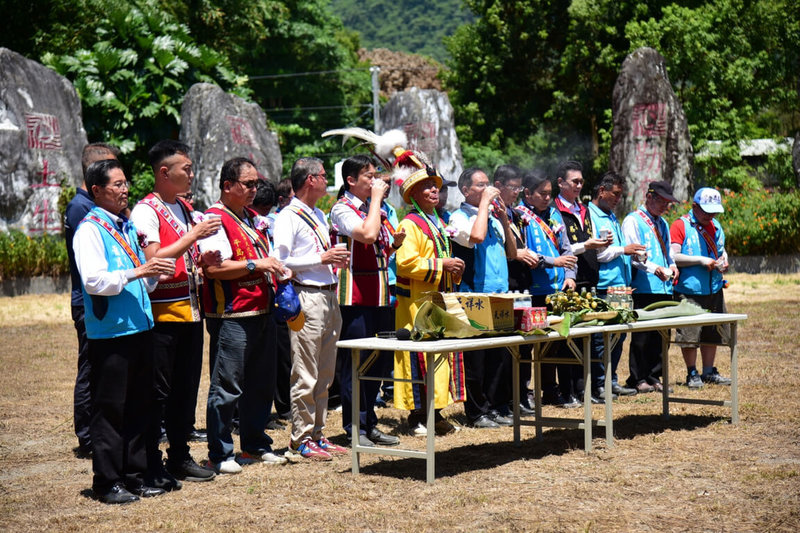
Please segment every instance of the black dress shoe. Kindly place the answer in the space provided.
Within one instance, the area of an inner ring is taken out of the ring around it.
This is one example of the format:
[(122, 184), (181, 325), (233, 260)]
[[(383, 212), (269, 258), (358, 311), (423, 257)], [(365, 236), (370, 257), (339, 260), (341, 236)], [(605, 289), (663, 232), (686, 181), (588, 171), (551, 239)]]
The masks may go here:
[(161, 470), (151, 475), (148, 475), (145, 479), (146, 486), (163, 490), (163, 491), (167, 492), (180, 490), (182, 487), (182, 483), (173, 476), (172, 474), (162, 467)]
[(108, 504), (125, 504), (138, 501), (139, 497), (128, 491), (121, 483), (117, 483), (107, 492), (98, 496), (99, 501)]
[(272, 430), (281, 431), (286, 429), (286, 427), (277, 420), (275, 418), (271, 418), (267, 423), (266, 425), (266, 429), (268, 430)]
[(205, 431), (201, 431), (194, 428), (189, 434), (187, 440), (190, 442), (207, 442), (207, 434)]
[(612, 383), (612, 392), (620, 396), (625, 396), (636, 395), (638, 391), (634, 388), (631, 388), (619, 385), (618, 383)]
[(161, 488), (152, 487), (145, 485), (138, 485), (140, 486), (131, 487), (129, 488), (130, 492), (142, 498), (155, 497), (163, 494), (167, 491)]
[(499, 426), (513, 426), (513, 418), (505, 416), (501, 414), (497, 411), (491, 411), (488, 416)]
[(398, 437), (391, 435), (386, 434), (382, 432), (376, 428), (373, 428), (368, 434), (369, 440), (376, 444), (384, 446), (390, 446), (399, 445), (400, 441)]
[(563, 396), (563, 403), (559, 405), (559, 407), (568, 409), (581, 407), (582, 404), (575, 395), (569, 394), (571, 395)]
[(92, 459), (92, 450), (91, 445), (79, 445), (73, 449), (74, 456), (79, 459)]
[[(180, 479), (191, 482), (201, 482), (210, 481), (217, 475), (214, 471), (199, 465), (190, 457), (180, 462), (172, 462), (168, 460), (166, 464), (166, 469), (176, 480), (176, 483), (180, 483), (177, 479)], [(171, 490), (178, 490), (179, 488), (169, 489)], [(166, 489), (166, 487), (161, 487)]]
[(494, 428), (498, 428), (501, 426), (496, 422), (488, 415), (482, 415), (475, 420), (470, 423), (471, 427), (482, 429)]
[(520, 404), (519, 408), (520, 410), (520, 416), (523, 417), (531, 417), (535, 415), (535, 411), (527, 406), (521, 403)]

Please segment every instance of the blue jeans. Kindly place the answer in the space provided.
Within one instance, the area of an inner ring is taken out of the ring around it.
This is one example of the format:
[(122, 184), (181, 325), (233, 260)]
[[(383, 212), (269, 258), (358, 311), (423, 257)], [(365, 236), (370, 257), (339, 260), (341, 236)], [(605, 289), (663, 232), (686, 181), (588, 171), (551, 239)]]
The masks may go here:
[(240, 444), (243, 451), (254, 452), (271, 449), (272, 439), (264, 432), (275, 387), (275, 324), (268, 314), (237, 318), (207, 318), (207, 327), (210, 337), (210, 357), (214, 364), (212, 371), (207, 406), (207, 424), (209, 459), (217, 463), (234, 457), (231, 423), (237, 401), (240, 420)]

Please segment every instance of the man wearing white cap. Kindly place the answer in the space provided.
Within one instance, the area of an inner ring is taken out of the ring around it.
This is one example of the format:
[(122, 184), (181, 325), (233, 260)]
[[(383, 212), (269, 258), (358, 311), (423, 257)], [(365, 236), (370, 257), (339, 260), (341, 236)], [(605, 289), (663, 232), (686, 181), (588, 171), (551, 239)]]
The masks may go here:
[[(719, 191), (705, 186), (698, 190), (694, 196), (691, 211), (674, 222), (670, 229), (671, 249), (676, 263), (680, 268), (680, 275), (675, 290), (675, 297), (688, 299), (713, 312), (726, 312), (723, 294), (724, 281), (722, 275), (728, 268), (728, 260), (725, 248), (725, 235), (715, 216), (724, 211)], [(726, 341), (729, 334), (727, 329), (721, 331), (715, 326), (679, 328), (676, 333), (676, 344), (680, 345), (687, 368), (687, 387), (699, 390), (705, 383), (729, 385), (732, 380), (721, 376), (714, 365), (717, 345)], [(702, 361), (702, 375), (696, 369), (697, 349), (699, 345)]]

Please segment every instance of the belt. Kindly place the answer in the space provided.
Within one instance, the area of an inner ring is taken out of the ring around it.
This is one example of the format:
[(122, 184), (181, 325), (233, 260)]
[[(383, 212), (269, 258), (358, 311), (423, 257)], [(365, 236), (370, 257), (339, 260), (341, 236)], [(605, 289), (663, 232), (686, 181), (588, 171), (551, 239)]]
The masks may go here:
[(318, 285), (311, 285), (303, 284), (295, 281), (292, 283), (296, 286), (323, 291), (336, 291), (338, 286), (337, 283), (326, 285), (316, 286)]

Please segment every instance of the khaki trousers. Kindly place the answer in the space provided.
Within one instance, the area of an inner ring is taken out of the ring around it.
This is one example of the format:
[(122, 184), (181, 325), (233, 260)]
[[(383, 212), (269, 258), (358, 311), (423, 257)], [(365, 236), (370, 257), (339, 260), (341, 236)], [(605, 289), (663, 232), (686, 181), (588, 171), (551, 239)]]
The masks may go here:
[(328, 390), (334, 378), (336, 359), (336, 343), (340, 336), (342, 320), (335, 290), (320, 290), (303, 286), (295, 285), (305, 318), (305, 323), (301, 331), (290, 331), (292, 360), (291, 385), (292, 442), (298, 444), (308, 438), (319, 440), (323, 435), (327, 414)]

